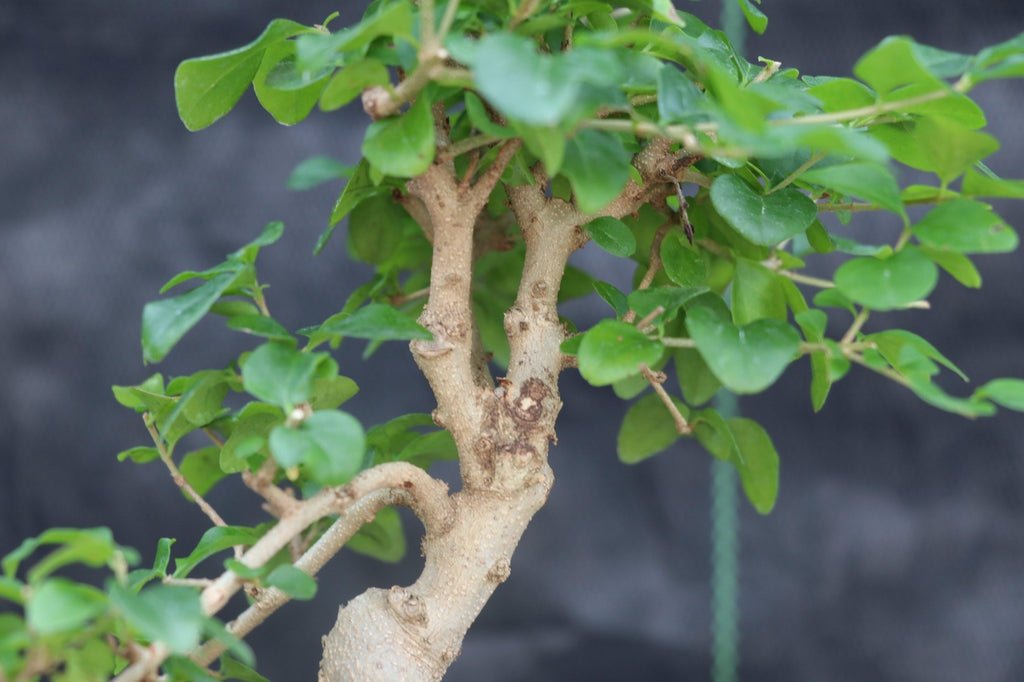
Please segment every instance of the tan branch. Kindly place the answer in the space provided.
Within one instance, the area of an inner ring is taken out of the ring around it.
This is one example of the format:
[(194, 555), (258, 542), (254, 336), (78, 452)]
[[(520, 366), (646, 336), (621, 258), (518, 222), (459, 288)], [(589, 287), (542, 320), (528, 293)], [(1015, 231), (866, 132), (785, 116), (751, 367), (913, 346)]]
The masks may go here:
[(647, 365), (642, 365), (641, 370), (642, 374), (647, 380), (672, 416), (677, 433), (683, 435), (691, 433), (692, 429), (687, 421), (662, 385), (666, 379), (666, 375), (662, 372), (654, 372)]
[(208, 518), (217, 526), (226, 526), (227, 524), (217, 511), (192, 487), (181, 473), (167, 449), (162, 437), (159, 433), (150, 414), (146, 412), (143, 416), (144, 422), (158, 452), (160, 458), (165, 465), (176, 485), (182, 490), (194, 501)]
[[(394, 498), (407, 504), (423, 522), (428, 536), (440, 536), (447, 532), (454, 520), (455, 511), (445, 483), (433, 478), (422, 469), (406, 462), (393, 462), (379, 465), (362, 472), (346, 485), (322, 490), (314, 496), (300, 503), (253, 545), (239, 560), (249, 568), (258, 568), (271, 559), (295, 537), (321, 518), (334, 513), (343, 514), (356, 507), (359, 501), (379, 491), (388, 490), (399, 492)], [(200, 599), (204, 613), (211, 615), (217, 613), (242, 586), (243, 580), (232, 571), (226, 571), (201, 592)], [(157, 669), (168, 653), (161, 643), (155, 642), (149, 649), (149, 655), (133, 664), (119, 675), (113, 682), (138, 682)]]
[[(405, 490), (386, 489), (375, 491), (353, 503), (317, 541), (293, 565), (311, 576), (315, 576), (363, 526), (371, 521), (380, 509), (395, 504), (410, 506), (412, 499)], [(267, 588), (259, 599), (226, 626), (230, 633), (242, 639), (259, 626), (291, 599), (287, 594), (276, 588)], [(210, 665), (227, 647), (220, 640), (209, 640), (192, 655), (192, 659), (200, 665)]]

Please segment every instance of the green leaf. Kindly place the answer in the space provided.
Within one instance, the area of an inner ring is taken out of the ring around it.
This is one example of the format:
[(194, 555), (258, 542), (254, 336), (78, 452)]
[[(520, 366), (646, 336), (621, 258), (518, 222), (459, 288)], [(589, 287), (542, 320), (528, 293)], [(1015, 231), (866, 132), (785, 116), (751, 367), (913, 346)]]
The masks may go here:
[(687, 312), (686, 326), (705, 362), (726, 388), (741, 394), (760, 392), (772, 384), (792, 361), (799, 347), (800, 337), (793, 328), (780, 320), (762, 319), (738, 328), (721, 312), (704, 305), (696, 305)]
[(928, 69), (919, 55), (916, 44), (910, 39), (902, 36), (887, 38), (861, 58), (854, 67), (854, 74), (873, 88), (881, 95), (885, 95), (899, 87), (908, 85), (927, 86), (931, 90), (940, 90), (946, 88), (945, 84)]
[(597, 294), (610, 305), (615, 312), (617, 317), (622, 317), (628, 312), (629, 308), (626, 296), (614, 286), (606, 282), (598, 280), (593, 280), (592, 285)]
[(37, 537), (26, 539), (13, 551), (3, 558), (2, 565), (5, 576), (14, 578), (21, 562), (42, 546), (58, 545), (58, 547), (37, 563), (28, 573), (28, 581), (32, 583), (42, 580), (56, 570), (71, 563), (80, 563), (93, 567), (99, 567), (110, 562), (118, 548), (109, 529), (104, 527), (82, 529), (70, 528), (53, 528), (45, 531)]
[(344, 318), (326, 321), (319, 330), (323, 333), (378, 341), (393, 340), (432, 339), (433, 335), (407, 315), (386, 304), (372, 303)]
[(611, 133), (594, 130), (583, 130), (567, 141), (561, 172), (568, 178), (573, 189), (576, 204), (583, 213), (590, 214), (602, 209), (620, 194), (630, 177), (630, 155), (625, 149), (619, 137)]
[(936, 173), (942, 181), (948, 183), (967, 170), (974, 164), (999, 149), (999, 142), (993, 136), (973, 130), (962, 124), (940, 117), (924, 117), (908, 123), (874, 126), (871, 133), (884, 142), (895, 159), (913, 168)]
[(979, 387), (972, 398), (986, 398), (1006, 408), (1018, 411), (1024, 411), (1024, 380), (1013, 378), (1002, 378), (993, 380)]
[(241, 410), (228, 438), (224, 442), (219, 454), (219, 466), (225, 473), (236, 473), (245, 470), (250, 467), (247, 460), (264, 449), (269, 431), (284, 421), (284, 415), (279, 408), (261, 403), (250, 403)]
[(94, 638), (86, 641), (82, 644), (62, 651), (64, 661), (63, 673), (54, 675), (52, 682), (107, 682), (115, 668), (115, 656), (108, 642), (100, 638)]
[(117, 454), (117, 460), (120, 461), (130, 460), (135, 463), (142, 464), (159, 459), (159, 453), (155, 447), (138, 446), (123, 451)]
[(272, 318), (259, 314), (246, 314), (233, 316), (228, 319), (227, 326), (232, 329), (272, 340), (292, 342), (294, 338), (282, 325)]
[(978, 253), (1003, 253), (1013, 251), (1018, 245), (1018, 236), (987, 204), (967, 199), (957, 199), (937, 205), (923, 219), (912, 228), (914, 235), (924, 244), (931, 247), (965, 254)]
[(151, 395), (161, 397), (165, 394), (164, 379), (161, 373), (155, 373), (137, 386), (112, 386), (112, 391), (117, 402), (124, 406), (141, 413), (151, 409), (146, 396)]
[(314, 410), (333, 409), (344, 403), (358, 393), (359, 389), (355, 381), (348, 377), (342, 376), (316, 378), (313, 383), (313, 390), (309, 401), (311, 406)]
[[(754, 5), (751, 0), (737, 0), (743, 14), (752, 30), (758, 34), (763, 34), (767, 28), (768, 19), (764, 13)], [(759, 3), (761, 0), (754, 0)]]
[(138, 594), (134, 594), (114, 581), (109, 589), (111, 603), (122, 615), (132, 628), (151, 642), (161, 642), (173, 653), (186, 655), (199, 645), (204, 617), (198, 591), (188, 587), (161, 585), (147, 588)]
[(875, 96), (871, 89), (856, 80), (845, 78), (828, 78), (824, 79), (814, 79), (812, 86), (805, 92), (822, 102), (824, 112), (832, 112), (853, 109), (857, 109), (875, 104)]
[(398, 116), (377, 121), (371, 124), (365, 134), (361, 151), (374, 169), (383, 175), (407, 178), (416, 176), (427, 170), (434, 158), (435, 150), (435, 133), (430, 100), (421, 95), (406, 112)]
[(979, 397), (961, 398), (949, 395), (935, 384), (925, 378), (911, 378), (909, 388), (923, 401), (937, 408), (969, 418), (991, 416), (995, 414), (997, 410), (993, 404)]
[(921, 251), (940, 267), (965, 287), (972, 288), (980, 288), (982, 283), (981, 275), (970, 259), (962, 254), (954, 252), (922, 246)]
[[(186, 454), (179, 467), (181, 473), (198, 495), (203, 496), (218, 482), (227, 474), (220, 467), (220, 448), (211, 446)], [(184, 497), (189, 498), (188, 494), (183, 491)]]
[(649, 338), (633, 326), (626, 323), (613, 320), (602, 320), (585, 334), (580, 344), (578, 354), (579, 370), (584, 379), (596, 386), (608, 385), (639, 372), (641, 364), (653, 365), (661, 358), (662, 346), (658, 341)]
[(863, 337), (865, 341), (874, 343), (881, 354), (896, 370), (905, 375), (909, 376), (913, 373), (906, 364), (907, 359), (915, 360), (906, 350), (915, 351), (914, 355), (921, 356), (937, 362), (956, 374), (963, 382), (969, 379), (960, 368), (947, 358), (927, 340), (909, 331), (897, 329), (891, 329)]
[(297, 87), (281, 88), (274, 86), (273, 76), (283, 70), (294, 72), (295, 44), (290, 41), (282, 41), (269, 46), (265, 51), (260, 68), (253, 80), (254, 91), (258, 100), (265, 110), (279, 123), (286, 125), (293, 125), (305, 119), (316, 105), (327, 83), (327, 73), (322, 73), (319, 77)]
[(481, 100), (477, 95), (470, 91), (466, 91), (464, 96), (465, 108), (470, 121), (474, 128), (483, 133), (502, 139), (514, 136), (514, 132), (510, 129), (492, 121)]
[(561, 168), (564, 160), (566, 148), (566, 141), (565, 134), (558, 129), (552, 127), (530, 126), (513, 122), (513, 127), (516, 133), (522, 140), (527, 149), (541, 161), (549, 177), (554, 177)]
[(541, 126), (553, 126), (561, 122), (576, 105), (580, 89), (579, 82), (566, 79), (566, 62), (558, 57), (538, 54), (532, 41), (526, 38), (507, 33), (489, 33), (476, 45), (472, 68), (476, 90), (504, 115), (527, 124)]
[(594, 219), (583, 227), (597, 245), (610, 254), (621, 257), (632, 256), (636, 249), (636, 240), (631, 230), (622, 221), (612, 217), (605, 216)]
[(347, 65), (336, 73), (327, 84), (320, 97), (320, 108), (327, 112), (336, 110), (358, 97), (364, 90), (373, 86), (383, 86), (389, 84), (390, 80), (386, 66), (378, 60), (373, 58), (367, 58)]
[(313, 598), (317, 591), (317, 584), (315, 578), (291, 564), (282, 564), (271, 571), (264, 581), (266, 585), (280, 590), (292, 598), (303, 601), (307, 601)]
[(981, 50), (971, 64), (969, 74), (972, 82), (978, 83), (993, 79), (1020, 77), (1024, 76), (1024, 34), (1019, 34), (1013, 38), (993, 46)]
[(287, 183), (288, 189), (301, 191), (310, 189), (334, 180), (351, 178), (355, 170), (355, 166), (347, 165), (329, 157), (321, 155), (317, 155), (304, 160), (294, 168), (289, 177)]
[(981, 164), (977, 164), (988, 172), (984, 174), (971, 168), (967, 170), (962, 181), (961, 192), (966, 195), (981, 197), (1024, 199), (1024, 180), (1003, 179), (996, 176)]
[(817, 216), (817, 208), (814, 202), (798, 190), (788, 187), (767, 195), (758, 193), (739, 177), (730, 173), (717, 177), (711, 187), (710, 196), (715, 209), (734, 229), (751, 242), (764, 246), (773, 246), (806, 230)]
[(361, 468), (366, 447), (366, 438), (362, 427), (355, 418), (344, 412), (329, 410), (314, 413), (295, 428), (279, 426), (272, 430), (269, 437), (269, 445), (275, 460), (285, 468), (302, 466), (315, 482), (325, 485), (340, 485), (351, 479)]
[(458, 460), (458, 452), (457, 447), (449, 431), (440, 430), (420, 435), (406, 445), (395, 455), (394, 459), (400, 461), (409, 461), (425, 469), (429, 467), (434, 461), (443, 460)]
[(301, 37), (296, 41), (297, 57), (297, 68), (302, 71), (316, 72), (335, 63), (341, 54), (360, 51), (380, 37), (387, 36), (409, 40), (413, 38), (414, 15), (410, 3), (402, 1), (397, 1), (377, 6), (375, 11), (366, 15), (358, 24), (330, 34), (317, 32)]
[[(651, 393), (629, 407), (618, 434), (617, 448), (619, 460), (627, 464), (635, 464), (666, 449), (681, 436), (676, 430), (673, 418), (658, 395)], [(689, 410), (684, 404), (673, 398), (673, 402), (685, 418), (689, 415)]]
[(400, 516), (393, 507), (385, 507), (379, 511), (373, 521), (363, 526), (345, 545), (349, 549), (358, 553), (386, 562), (393, 563), (402, 559), (407, 549)]
[(835, 271), (834, 280), (838, 291), (854, 301), (876, 310), (890, 310), (905, 307), (914, 302), (926, 298), (935, 287), (938, 277), (937, 268), (931, 260), (916, 248), (908, 247), (886, 259), (872, 258), (857, 258), (844, 263)]
[(288, 410), (300, 403), (307, 401), (312, 391), (312, 381), (318, 365), (326, 356), (322, 354), (303, 353), (288, 345), (270, 342), (262, 345), (250, 354), (242, 367), (242, 379), (245, 390), (255, 397)]
[(319, 237), (313, 253), (318, 255), (326, 245), (338, 223), (360, 203), (370, 197), (389, 191), (385, 188), (379, 187), (372, 182), (369, 176), (370, 165), (366, 159), (361, 159), (348, 183), (346, 184), (333, 208), (328, 227)]
[(822, 186), (833, 191), (863, 199), (902, 215), (904, 211), (899, 189), (895, 179), (885, 166), (879, 164), (864, 162), (857, 162), (812, 169), (799, 176), (802, 181)]
[(106, 598), (104, 594), (93, 587), (61, 578), (52, 578), (34, 586), (28, 597), (25, 607), (26, 622), (29, 628), (40, 635), (47, 635), (76, 630), (106, 609)]
[(226, 526), (215, 526), (205, 532), (195, 548), (187, 557), (176, 559), (174, 578), (185, 578), (201, 562), (211, 556), (237, 545), (246, 546), (254, 544), (265, 532), (265, 528), (258, 527)]
[(787, 319), (787, 305), (780, 277), (758, 263), (742, 258), (737, 258), (732, 290), (732, 309), (734, 322), (740, 326), (759, 319), (772, 318), (784, 321)]
[(658, 109), (659, 119), (662, 124), (685, 123), (690, 121), (699, 114), (703, 95), (694, 83), (688, 78), (675, 66), (671, 64), (665, 64), (658, 72)]
[(260, 674), (250, 667), (228, 656), (223, 656), (220, 660), (220, 665), (219, 672), (225, 680), (243, 682), (271, 682), (267, 678)]
[(351, 213), (349, 220), (348, 247), (352, 258), (375, 265), (381, 265), (388, 261), (400, 246), (406, 226), (415, 223), (406, 210), (389, 195), (378, 194), (368, 198), (357, 205)]
[(257, 39), (245, 46), (228, 52), (186, 60), (179, 65), (174, 75), (174, 87), (179, 116), (188, 130), (195, 131), (207, 127), (230, 111), (249, 86), (260, 67), (267, 47), (292, 36), (313, 30), (293, 21), (277, 19), (272, 21)]
[(680, 348), (675, 350), (673, 355), (675, 363), (678, 383), (686, 402), (692, 405), (700, 405), (711, 399), (721, 387), (721, 383), (708, 366), (698, 351), (690, 348)]
[(203, 318), (210, 308), (236, 281), (240, 273), (238, 270), (215, 275), (203, 284), (182, 295), (149, 303), (144, 306), (142, 320), (142, 341), (144, 362), (148, 363), (161, 361), (184, 335)]
[(740, 475), (742, 485), (748, 499), (757, 511), (762, 514), (769, 514), (774, 507), (778, 495), (779, 477), (779, 457), (769, 436), (761, 426), (750, 419), (732, 418), (728, 422), (743, 464), (734, 463)]
[(642, 318), (646, 317), (652, 313), (660, 306), (664, 310), (651, 321), (655, 324), (660, 324), (675, 317), (680, 307), (698, 296), (707, 292), (706, 287), (652, 287), (647, 289), (637, 290), (631, 293), (627, 298), (628, 306)]
[(706, 285), (708, 276), (706, 264), (700, 253), (688, 244), (683, 234), (677, 231), (673, 231), (665, 235), (660, 246), (660, 254), (666, 275), (675, 283), (684, 287), (701, 287)]

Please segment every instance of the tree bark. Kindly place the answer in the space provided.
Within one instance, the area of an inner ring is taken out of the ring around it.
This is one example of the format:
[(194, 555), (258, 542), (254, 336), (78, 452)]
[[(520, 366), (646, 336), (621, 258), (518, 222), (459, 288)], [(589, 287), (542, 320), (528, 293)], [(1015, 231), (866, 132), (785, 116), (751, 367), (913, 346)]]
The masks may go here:
[(510, 575), (511, 556), (531, 518), (546, 500), (553, 479), (549, 468), (531, 485), (515, 494), (486, 491), (464, 491), (454, 495), (455, 521), (451, 529), (441, 537), (428, 537), (424, 540), (425, 568), (419, 579), (407, 588), (369, 589), (340, 609), (336, 624), (324, 640), (324, 653), (319, 678), (320, 682), (362, 681), (369, 682), (423, 682), (440, 680), (460, 650), (463, 637), (495, 589)]

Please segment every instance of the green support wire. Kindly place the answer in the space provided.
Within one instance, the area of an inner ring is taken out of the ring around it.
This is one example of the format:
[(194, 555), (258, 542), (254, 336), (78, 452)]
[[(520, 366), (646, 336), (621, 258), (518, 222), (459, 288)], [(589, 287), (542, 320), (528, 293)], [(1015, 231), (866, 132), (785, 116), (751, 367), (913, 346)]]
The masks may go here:
[[(711, 465), (711, 531), (712, 551), (711, 558), (712, 620), (711, 624), (712, 646), (711, 682), (737, 682), (739, 667), (739, 547), (738, 484), (736, 472), (731, 464), (714, 458)], [(722, 0), (721, 22), (723, 29), (738, 54), (745, 52), (746, 22), (737, 0)], [(722, 389), (715, 398), (715, 407), (725, 419), (739, 415), (737, 396)]]
[[(713, 682), (736, 682), (738, 678), (739, 649), (739, 619), (738, 590), (739, 586), (738, 491), (735, 468), (729, 463), (713, 457), (711, 468), (711, 530), (712, 552), (711, 556), (712, 588), (712, 672), (711, 678)], [(722, 390), (715, 399), (715, 407), (723, 417), (728, 418), (737, 414), (737, 400), (734, 395)]]

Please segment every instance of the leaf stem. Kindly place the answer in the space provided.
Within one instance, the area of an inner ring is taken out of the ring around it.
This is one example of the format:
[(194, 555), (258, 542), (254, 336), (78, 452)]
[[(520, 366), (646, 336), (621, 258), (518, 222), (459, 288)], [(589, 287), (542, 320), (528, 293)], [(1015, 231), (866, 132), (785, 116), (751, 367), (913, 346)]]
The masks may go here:
[(777, 274), (788, 278), (795, 282), (824, 289), (834, 288), (835, 284), (830, 280), (810, 276), (787, 270), (776, 270)]
[(857, 119), (900, 110), (944, 98), (950, 95), (954, 91), (937, 90), (918, 96), (851, 109), (827, 113), (810, 115), (792, 118), (771, 120), (770, 124), (776, 126), (801, 125), (807, 125), (844, 122)]

